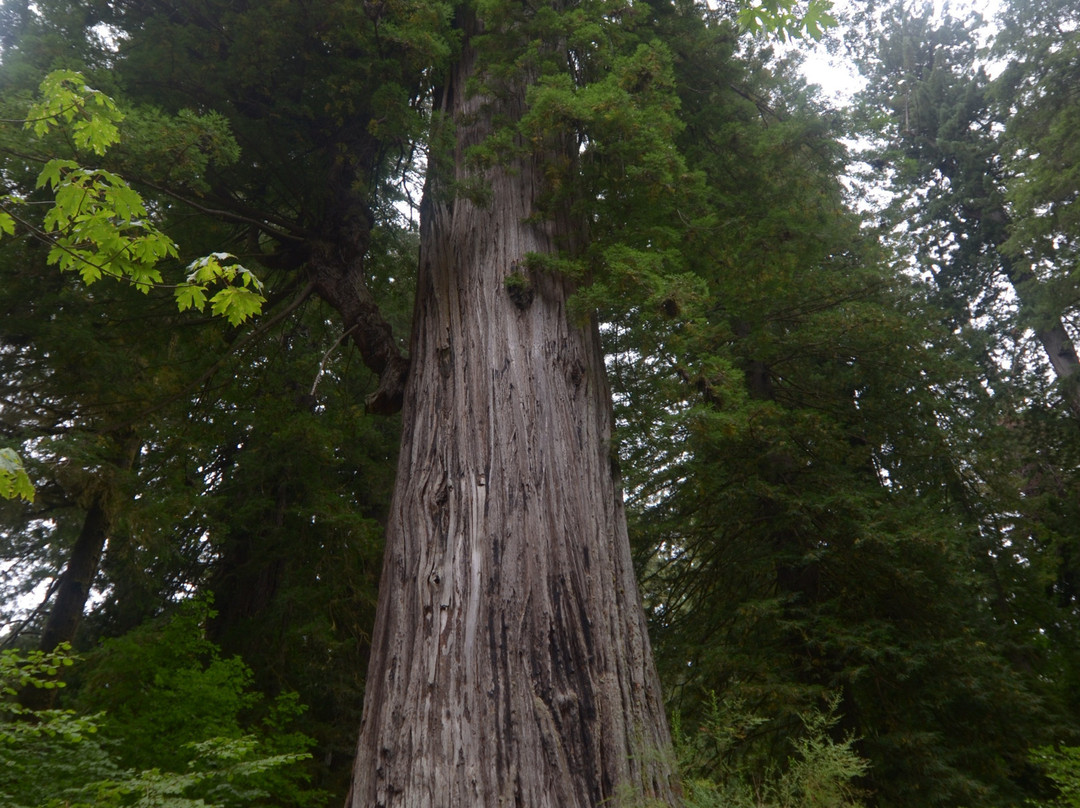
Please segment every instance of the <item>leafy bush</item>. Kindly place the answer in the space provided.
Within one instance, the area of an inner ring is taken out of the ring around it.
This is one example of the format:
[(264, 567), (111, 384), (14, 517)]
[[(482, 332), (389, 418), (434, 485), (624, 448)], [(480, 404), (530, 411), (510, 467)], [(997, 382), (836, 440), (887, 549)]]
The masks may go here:
[(1038, 808), (1080, 808), (1080, 747), (1071, 747), (1063, 746), (1058, 748), (1042, 747), (1032, 751), (1032, 760), (1042, 767), (1058, 792), (1053, 800), (1029, 800), (1028, 805)]
[(853, 748), (855, 739), (849, 736), (839, 741), (830, 735), (838, 721), (839, 699), (829, 700), (824, 709), (807, 711), (800, 716), (803, 731), (791, 740), (789, 753), (782, 768), (770, 763), (761, 772), (745, 758), (732, 752), (766, 721), (743, 711), (739, 705), (723, 705), (714, 698), (706, 720), (693, 735), (683, 734), (676, 720), (675, 736), (684, 782), (686, 808), (862, 808), (861, 794), (854, 781), (866, 772), (868, 764)]
[[(286, 694), (269, 704), (250, 688), (251, 672), (239, 659), (223, 659), (202, 634), (209, 611), (204, 603), (187, 603), (173, 617), (103, 644), (77, 667), (69, 648), (63, 647), (52, 653), (0, 651), (0, 803), (7, 808), (106, 808), (128, 806), (163, 808), (228, 808), (271, 805), (321, 805), (325, 795), (304, 788), (305, 773), (297, 764), (307, 758), (308, 738), (286, 730), (290, 719), (302, 711), (294, 695)], [(64, 688), (58, 675), (67, 668), (82, 676), (70, 709), (30, 710), (16, 700), (25, 688)]]
[(20, 692), (27, 688), (54, 689), (65, 685), (58, 677), (61, 670), (75, 664), (66, 645), (52, 653), (33, 651), (22, 653), (12, 650), (0, 651), (0, 693), (4, 694), (0, 708), (0, 803), (15, 808), (43, 805), (65, 790), (78, 787), (93, 780), (116, 776), (120, 773), (97, 737), (99, 716), (80, 716), (70, 710), (29, 710), (16, 700)]

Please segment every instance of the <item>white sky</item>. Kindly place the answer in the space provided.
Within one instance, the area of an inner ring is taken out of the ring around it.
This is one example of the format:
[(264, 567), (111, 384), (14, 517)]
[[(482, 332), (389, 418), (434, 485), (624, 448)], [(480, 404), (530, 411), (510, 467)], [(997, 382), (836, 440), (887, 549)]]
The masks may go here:
[[(840, 58), (829, 54), (824, 42), (817, 45), (806, 58), (803, 71), (808, 81), (821, 87), (827, 99), (841, 106), (848, 102), (852, 95), (863, 87), (865, 81), (857, 72), (854, 66)], [(1001, 8), (1001, 0), (934, 0), (934, 15), (939, 18), (950, 12), (954, 17), (964, 18), (972, 11), (979, 12), (990, 25)], [(854, 7), (861, 0), (834, 0), (833, 8), (842, 19), (845, 10)], [(909, 0), (909, 5), (914, 5), (922, 0)], [(801, 48), (806, 46), (805, 42), (794, 45)]]

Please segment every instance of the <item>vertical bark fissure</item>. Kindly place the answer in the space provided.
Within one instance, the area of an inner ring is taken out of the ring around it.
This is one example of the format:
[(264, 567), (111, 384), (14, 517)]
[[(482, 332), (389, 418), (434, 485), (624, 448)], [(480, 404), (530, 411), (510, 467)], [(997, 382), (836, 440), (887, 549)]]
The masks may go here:
[(433, 164), (422, 213), (421, 252), (409, 379), (404, 397), (402, 450), (387, 532), (387, 545), (351, 802), (353, 806), (516, 806), (569, 808), (616, 803), (625, 793), (674, 803), (668, 732), (631, 561), (622, 502), (609, 459), (612, 417), (596, 325), (568, 319), (569, 282), (550, 273), (530, 278), (535, 292), (525, 305), (508, 292), (506, 279), (525, 264), (526, 253), (550, 253), (574, 235), (555, 223), (530, 220), (542, 183), (539, 159), (522, 158), (483, 174), (489, 192), (486, 205), (447, 192), (471, 181), (465, 151), (490, 135), (490, 110), (520, 112), (521, 97), (497, 100), (463, 95), (476, 55), (468, 44), (446, 91), (459, 137), (452, 167)]

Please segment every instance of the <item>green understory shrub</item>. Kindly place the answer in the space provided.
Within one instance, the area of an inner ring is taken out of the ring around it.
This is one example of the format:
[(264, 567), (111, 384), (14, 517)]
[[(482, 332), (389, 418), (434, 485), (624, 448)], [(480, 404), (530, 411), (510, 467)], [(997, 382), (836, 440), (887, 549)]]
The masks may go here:
[(848, 736), (838, 740), (834, 736), (838, 719), (839, 699), (830, 699), (823, 708), (806, 711), (800, 715), (801, 729), (791, 734), (790, 750), (782, 767), (771, 763), (762, 768), (756, 766), (751, 758), (737, 752), (767, 721), (742, 710), (741, 704), (724, 705), (714, 697), (706, 719), (693, 734), (685, 733), (676, 719), (674, 729), (675, 741), (684, 778), (684, 808), (863, 808), (862, 793), (855, 783), (867, 770), (868, 764), (854, 749), (855, 738)]
[[(102, 645), (78, 663), (66, 645), (51, 653), (0, 650), (0, 804), (8, 808), (259, 808), (263, 806), (324, 805), (325, 794), (305, 788), (306, 775), (300, 763), (309, 758), (310, 739), (288, 730), (289, 721), (302, 710), (292, 693), (268, 702), (250, 687), (251, 671), (238, 659), (222, 659), (202, 634), (209, 610), (204, 604), (186, 604), (173, 617)], [(61, 672), (71, 674), (73, 696), (58, 709), (33, 710), (20, 705), (18, 695), (27, 688), (64, 689)]]

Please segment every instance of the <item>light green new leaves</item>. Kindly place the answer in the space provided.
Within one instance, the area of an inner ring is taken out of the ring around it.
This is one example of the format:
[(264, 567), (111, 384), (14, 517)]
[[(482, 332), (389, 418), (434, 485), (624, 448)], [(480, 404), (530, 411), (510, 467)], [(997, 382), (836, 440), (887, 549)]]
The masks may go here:
[(19, 497), (30, 502), (34, 499), (34, 488), (25, 470), (19, 455), (11, 448), (0, 448), (0, 498), (9, 499)]
[[(265, 782), (258, 777), (273, 769), (292, 765), (311, 757), (306, 752), (292, 751), (271, 755), (265, 740), (249, 735), (207, 738), (183, 744), (194, 753), (186, 771), (166, 768), (124, 769), (112, 755), (115, 740), (99, 741), (99, 735), (107, 735), (108, 715), (104, 712), (88, 715), (65, 709), (35, 710), (21, 706), (16, 696), (27, 687), (52, 689), (66, 686), (59, 676), (62, 670), (76, 664), (69, 645), (62, 644), (52, 652), (0, 650), (0, 805), (16, 808), (63, 806), (74, 808), (212, 808), (262, 803)], [(224, 689), (235, 683), (220, 683), (215, 685)]]
[(88, 149), (101, 156), (119, 139), (117, 124), (123, 119), (123, 115), (110, 97), (88, 86), (81, 74), (68, 70), (56, 70), (47, 75), (40, 86), (41, 100), (31, 107), (26, 124), (39, 137), (47, 133), (52, 127), (63, 126), (69, 127), (74, 144), (81, 149)]
[[(48, 188), (54, 191), (54, 204), (45, 214), (40, 230), (26, 222), (22, 224), (51, 247), (46, 260), (64, 271), (75, 271), (87, 285), (107, 276), (129, 282), (145, 294), (163, 283), (159, 262), (178, 256), (178, 246), (154, 224), (143, 199), (122, 177), (103, 169), (88, 169), (71, 159), (54, 158), (47, 162), (37, 178), (37, 188)], [(88, 86), (80, 73), (60, 69), (49, 74), (40, 85), (41, 100), (31, 107), (25, 126), (40, 138), (56, 127), (64, 128), (78, 148), (102, 155), (120, 139), (117, 125), (124, 117), (111, 98)], [(180, 312), (190, 308), (202, 311), (208, 301), (214, 314), (225, 318), (235, 327), (260, 311), (264, 301), (261, 282), (248, 270), (236, 264), (223, 265), (232, 255), (217, 253), (190, 264), (187, 281), (176, 288), (176, 299)], [(16, 223), (22, 221), (12, 207), (21, 204), (20, 198), (0, 196), (0, 234), (14, 234)], [(208, 299), (210, 285), (224, 285)]]
[[(0, 651), (0, 696), (17, 696), (20, 689), (29, 685), (49, 689), (65, 686), (63, 682), (55, 680), (62, 668), (72, 666), (74, 662), (69, 644), (62, 643), (55, 651), (49, 652), (34, 650), (24, 652), (7, 649)], [(20, 715), (26, 710), (17, 704), (6, 703), (3, 708), (8, 712)], [(0, 740), (7, 740), (2, 731), (0, 729)], [(1, 454), (11, 450), (0, 450)]]
[[(258, 740), (250, 735), (237, 738), (220, 737), (185, 745), (197, 753), (191, 769), (185, 772), (162, 771), (158, 768), (123, 772), (116, 778), (94, 782), (66, 793), (64, 802), (48, 803), (79, 808), (220, 808), (225, 805), (248, 804), (251, 799), (263, 795), (259, 789), (244, 788), (244, 781), (275, 768), (297, 763), (310, 758), (308, 753), (267, 755)], [(208, 802), (195, 794), (201, 790), (220, 798)]]
[[(262, 294), (263, 285), (253, 273), (239, 264), (221, 262), (237, 260), (231, 253), (219, 252), (199, 259), (190, 264), (186, 283), (180, 285), (175, 292), (178, 308), (182, 311), (192, 308), (201, 312), (209, 301), (213, 314), (224, 317), (233, 325), (238, 325), (259, 312), (265, 299)], [(211, 297), (207, 297), (210, 287), (217, 284), (225, 284)]]
[(1080, 747), (1072, 746), (1061, 746), (1057, 747), (1042, 747), (1032, 750), (1031, 756), (1034, 761), (1041, 766), (1052, 781), (1058, 792), (1057, 796), (1052, 800), (1028, 800), (1025, 805), (1035, 808), (1080, 808)]
[(47, 260), (65, 271), (77, 271), (86, 283), (92, 283), (104, 275), (128, 279), (144, 294), (163, 280), (156, 266), (161, 259), (177, 256), (177, 246), (149, 221), (143, 199), (122, 178), (108, 171), (84, 169), (72, 160), (55, 159), (48, 162), (38, 178), (37, 187), (52, 187), (55, 193), (54, 206), (46, 213), (43, 224), (46, 233), (56, 233)]
[(805, 12), (800, 15), (797, 10), (801, 0), (753, 0), (744, 5), (737, 13), (738, 22), (743, 29), (754, 33), (762, 31), (777, 35), (783, 41), (802, 36), (804, 32), (814, 40), (819, 41), (827, 28), (837, 25), (837, 19), (830, 13), (832, 6), (832, 0), (808, 0)]
[[(37, 179), (37, 188), (53, 188), (55, 203), (43, 219), (45, 234), (55, 233), (47, 261), (65, 271), (77, 271), (87, 284), (106, 276), (128, 279), (144, 293), (163, 280), (156, 266), (161, 259), (178, 255), (176, 245), (150, 222), (143, 198), (120, 177), (105, 170), (87, 170), (71, 159), (54, 159), (47, 162)], [(31, 107), (26, 125), (40, 137), (58, 125), (68, 129), (76, 145), (102, 156), (120, 137), (116, 126), (124, 117), (110, 97), (89, 87), (80, 73), (60, 69), (49, 74), (40, 85), (41, 100)], [(14, 217), (4, 214), (11, 222), (10, 232), (14, 231)], [(0, 229), (7, 229), (0, 218)]]

